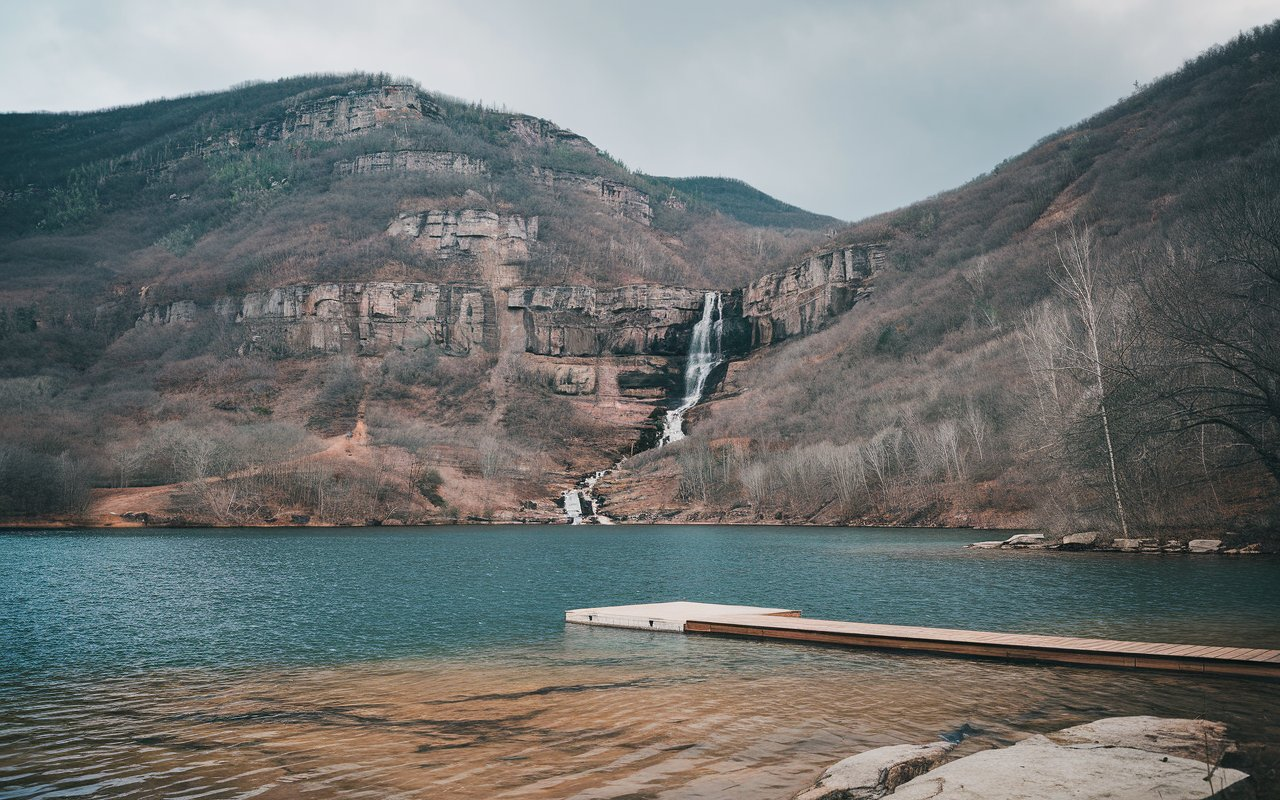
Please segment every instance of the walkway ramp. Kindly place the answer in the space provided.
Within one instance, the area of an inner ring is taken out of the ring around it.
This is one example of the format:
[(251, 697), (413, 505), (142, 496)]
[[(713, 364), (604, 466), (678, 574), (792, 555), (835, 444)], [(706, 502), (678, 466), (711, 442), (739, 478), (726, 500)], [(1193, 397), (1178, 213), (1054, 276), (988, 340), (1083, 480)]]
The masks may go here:
[(1164, 670), (1191, 673), (1280, 679), (1280, 650), (1259, 648), (1140, 642), (835, 621), (802, 618), (799, 610), (687, 602), (661, 603), (580, 609), (565, 612), (566, 622), (600, 626), (771, 639), (866, 648), (1049, 663)]

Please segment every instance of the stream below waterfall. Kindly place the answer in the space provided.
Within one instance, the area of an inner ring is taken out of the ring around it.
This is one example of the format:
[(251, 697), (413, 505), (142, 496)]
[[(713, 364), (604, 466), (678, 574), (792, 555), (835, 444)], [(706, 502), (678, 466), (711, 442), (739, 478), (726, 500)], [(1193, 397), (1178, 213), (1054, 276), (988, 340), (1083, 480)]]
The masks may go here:
[[(659, 448), (685, 438), (684, 415), (701, 400), (712, 371), (723, 362), (723, 306), (720, 291), (707, 291), (704, 295), (701, 317), (693, 328), (684, 373), (683, 394), (679, 404), (666, 412), (663, 420), (662, 431), (654, 448)], [(568, 521), (573, 524), (592, 522), (599, 524), (613, 524), (612, 519), (598, 511), (602, 501), (594, 495), (595, 486), (602, 478), (618, 469), (626, 459), (625, 457), (610, 467), (596, 472), (580, 480), (575, 486), (562, 494), (562, 504)]]

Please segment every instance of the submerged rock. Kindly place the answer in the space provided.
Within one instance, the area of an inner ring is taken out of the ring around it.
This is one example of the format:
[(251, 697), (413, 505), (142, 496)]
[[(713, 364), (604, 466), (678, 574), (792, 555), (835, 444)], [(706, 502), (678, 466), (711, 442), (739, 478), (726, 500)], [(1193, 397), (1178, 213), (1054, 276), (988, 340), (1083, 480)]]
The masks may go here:
[(893, 792), (896, 787), (926, 772), (939, 764), (956, 745), (946, 741), (923, 745), (902, 745), (877, 748), (842, 760), (825, 771), (814, 786), (796, 795), (794, 800), (875, 800)]

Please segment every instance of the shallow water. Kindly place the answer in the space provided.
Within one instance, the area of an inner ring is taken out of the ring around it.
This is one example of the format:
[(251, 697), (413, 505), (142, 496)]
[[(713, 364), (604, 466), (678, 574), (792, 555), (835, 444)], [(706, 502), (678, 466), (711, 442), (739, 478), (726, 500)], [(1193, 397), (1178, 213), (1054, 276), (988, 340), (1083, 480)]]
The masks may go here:
[(1280, 565), (1271, 560), (965, 551), (973, 532), (693, 527), (591, 529), (511, 527), (394, 531), (205, 531), (0, 535), (0, 798), (57, 797), (677, 797), (787, 797), (832, 761), (870, 746), (931, 740), (966, 724), (979, 731), (961, 746), (971, 750), (1103, 716), (1143, 713), (1219, 718), (1233, 726), (1264, 773), (1274, 769), (1280, 737), (1280, 686), (1267, 682), (993, 662), (565, 626), (565, 608), (676, 599), (800, 607), (811, 617), (1205, 643), (1280, 646)]

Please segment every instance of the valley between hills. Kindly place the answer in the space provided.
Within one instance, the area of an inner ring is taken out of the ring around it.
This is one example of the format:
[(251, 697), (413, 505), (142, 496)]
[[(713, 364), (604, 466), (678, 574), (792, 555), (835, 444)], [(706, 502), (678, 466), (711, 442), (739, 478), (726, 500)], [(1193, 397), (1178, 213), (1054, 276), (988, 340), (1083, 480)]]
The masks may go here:
[(1272, 546), (1280, 471), (1280, 408), (1275, 401), (1280, 333), (1280, 24), (1248, 32), (955, 189), (853, 224), (800, 210), (730, 178), (665, 178), (632, 172), (597, 145), (553, 122), (451, 98), (385, 75), (311, 75), (93, 113), (0, 115), (0, 407), (0, 516), (14, 525), (405, 525), (460, 522), (686, 522), (1041, 528), (1059, 535), (1098, 530), (1125, 539), (1245, 538)]

